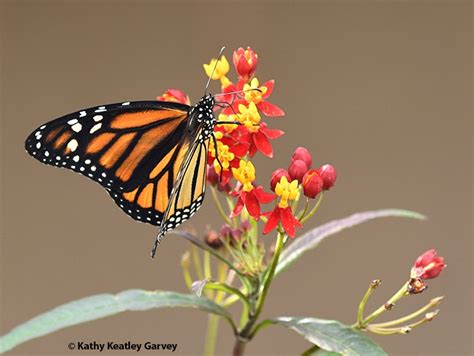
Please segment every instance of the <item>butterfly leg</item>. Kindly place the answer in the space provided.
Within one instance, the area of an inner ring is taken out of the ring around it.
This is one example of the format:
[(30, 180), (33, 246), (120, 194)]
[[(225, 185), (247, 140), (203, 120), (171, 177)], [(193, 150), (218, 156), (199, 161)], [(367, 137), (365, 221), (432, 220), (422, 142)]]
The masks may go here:
[(218, 157), (218, 149), (217, 140), (214, 134), (211, 135), (214, 143), (215, 153), (215, 158), (217, 161), (220, 167), (220, 173), (219, 177), (220, 182), (222, 182), (223, 166), (221, 162)]
[(158, 247), (165, 233), (165, 231), (164, 229), (160, 229), (160, 231), (155, 240), (151, 253), (151, 258), (154, 258)]

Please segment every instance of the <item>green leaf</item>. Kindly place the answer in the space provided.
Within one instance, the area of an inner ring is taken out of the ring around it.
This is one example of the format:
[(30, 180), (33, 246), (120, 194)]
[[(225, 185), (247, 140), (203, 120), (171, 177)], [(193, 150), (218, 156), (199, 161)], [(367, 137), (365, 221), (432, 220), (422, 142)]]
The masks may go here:
[(302, 255), (306, 252), (318, 246), (320, 242), (326, 238), (343, 230), (373, 219), (385, 217), (401, 217), (412, 218), (422, 220), (427, 218), (423, 215), (412, 211), (396, 209), (386, 209), (382, 210), (368, 211), (354, 214), (342, 219), (334, 220), (328, 223), (322, 225), (312, 230), (297, 238), (287, 247), (283, 251), (280, 256), (280, 258), (275, 275), (286, 269)]
[(176, 307), (185, 307), (194, 308), (222, 316), (231, 323), (231, 325), (235, 330), (230, 314), (222, 307), (208, 299), (198, 297), (194, 295), (163, 291), (148, 291), (135, 289), (137, 290), (127, 290), (117, 294), (101, 294), (91, 296), (64, 304), (37, 316), (14, 328), (8, 333), (0, 338), (0, 353), (5, 352), (24, 342), (56, 331), (67, 327), (117, 314), (126, 311), (142, 311), (155, 308)]
[[(327, 320), (314, 318), (280, 317), (269, 321), (275, 324), (281, 325), (293, 330), (302, 335), (305, 339), (318, 346), (325, 351), (330, 352), (339, 353), (343, 355), (347, 355), (378, 356), (387, 355), (385, 351), (378, 345), (362, 333), (357, 331), (352, 328), (334, 320)], [(322, 354), (328, 355), (327, 352)]]

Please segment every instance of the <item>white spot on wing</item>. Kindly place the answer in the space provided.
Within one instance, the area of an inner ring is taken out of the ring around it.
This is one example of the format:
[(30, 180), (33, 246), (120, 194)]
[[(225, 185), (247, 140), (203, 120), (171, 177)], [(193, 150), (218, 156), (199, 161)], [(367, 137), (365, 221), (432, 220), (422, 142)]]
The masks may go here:
[(98, 123), (94, 125), (90, 130), (90, 134), (92, 134), (101, 128), (102, 124), (103, 123)]
[(69, 141), (67, 145), (67, 148), (70, 149), (71, 152), (73, 152), (77, 149), (78, 145), (78, 144), (77, 140), (73, 139)]
[(93, 118), (94, 121), (98, 122), (103, 119), (103, 116), (101, 115), (95, 115)]
[(79, 117), (83, 117), (86, 116), (86, 111), (81, 111), (79, 115)]
[(71, 127), (72, 130), (76, 132), (80, 132), (82, 129), (82, 125), (79, 123), (77, 123), (72, 126)]
[(69, 120), (67, 123), (70, 125), (73, 125), (79, 122), (78, 121), (77, 119), (71, 119), (73, 120)]
[(122, 103), (122, 106), (125, 106), (130, 105), (130, 102), (126, 102)]

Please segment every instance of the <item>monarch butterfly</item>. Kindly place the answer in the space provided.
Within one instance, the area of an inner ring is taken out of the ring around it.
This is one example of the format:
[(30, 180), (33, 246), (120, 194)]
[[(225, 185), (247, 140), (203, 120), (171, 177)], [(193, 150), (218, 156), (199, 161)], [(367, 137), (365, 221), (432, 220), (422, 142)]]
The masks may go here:
[(30, 134), (25, 143), (27, 152), (42, 163), (73, 170), (93, 180), (102, 185), (120, 208), (135, 220), (152, 224), (160, 228), (151, 253), (153, 258), (158, 245), (165, 234), (190, 218), (200, 207), (203, 201), (206, 187), (206, 167), (210, 138), (215, 139), (213, 132), (217, 122), (212, 111), (217, 102), (211, 94), (206, 94), (193, 106), (173, 102), (155, 101), (126, 102), (94, 107), (66, 115), (41, 126)]

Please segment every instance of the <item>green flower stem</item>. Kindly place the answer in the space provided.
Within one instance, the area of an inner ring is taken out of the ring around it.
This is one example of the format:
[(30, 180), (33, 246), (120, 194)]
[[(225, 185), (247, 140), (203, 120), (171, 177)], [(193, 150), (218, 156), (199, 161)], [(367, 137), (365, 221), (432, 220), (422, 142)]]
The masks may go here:
[(405, 329), (401, 327), (397, 328), (386, 328), (388, 329), (380, 328), (372, 328), (371, 326), (367, 326), (367, 331), (369, 331), (375, 334), (386, 336), (397, 334), (406, 334), (407, 332), (405, 327)]
[(219, 213), (223, 219), (228, 225), (233, 226), (234, 226), (234, 224), (232, 220), (230, 219), (229, 218), (221, 204), (215, 187), (211, 186), (211, 191), (213, 199), (214, 202)]
[[(204, 277), (206, 279), (212, 279), (211, 264), (210, 258), (210, 254), (208, 251), (204, 251), (203, 253), (204, 263), (203, 261)], [(207, 296), (211, 299), (215, 298), (214, 297), (214, 295), (212, 291), (208, 291)]]
[(212, 290), (221, 291), (230, 294), (236, 295), (246, 306), (250, 308), (250, 302), (248, 298), (239, 290), (228, 285), (224, 283), (209, 281), (204, 287), (204, 289), (208, 290)]
[(400, 327), (392, 328), (385, 328), (377, 327), (373, 325), (369, 325), (367, 328), (368, 331), (381, 335), (405, 334), (409, 333), (415, 328), (420, 326), (425, 323), (433, 320), (438, 314), (440, 310), (436, 310), (433, 312), (427, 313), (424, 318), (418, 321), (408, 325)]
[(240, 320), (240, 328), (244, 328), (247, 323), (249, 319), (248, 319), (250, 311), (249, 306), (248, 308), (247, 304), (244, 304), (242, 310)]
[(219, 316), (212, 314), (208, 315), (207, 332), (205, 344), (204, 353), (205, 356), (213, 356), (215, 353), (216, 344), (217, 340), (218, 330), (220, 318)]
[[(213, 356), (215, 353), (215, 351), (219, 329), (220, 317), (212, 314), (208, 316), (207, 333), (204, 354), (206, 356)], [(227, 265), (219, 260), (217, 268), (218, 269), (217, 273), (219, 282), (228, 284), (229, 285), (231, 284), (235, 276), (235, 274), (232, 270), (228, 270)], [(226, 292), (220, 289), (217, 293), (214, 301), (218, 304), (221, 304), (222, 300), (224, 299)], [(239, 299), (237, 295), (236, 301)]]
[(314, 215), (318, 210), (321, 205), (323, 198), (323, 193), (322, 191), (319, 195), (314, 207), (313, 208), (307, 215), (300, 220), (300, 223), (304, 223)]
[(200, 280), (204, 279), (203, 270), (202, 271), (201, 261), (198, 248), (197, 247), (193, 245), (191, 249), (192, 257), (192, 259), (195, 271), (198, 278)]
[(303, 219), (308, 209), (309, 205), (309, 198), (306, 198), (306, 200), (303, 210), (298, 219), (300, 222)]
[(263, 288), (259, 297), (255, 308), (255, 312), (251, 319), (241, 333), (242, 337), (246, 338), (250, 335), (254, 335), (255, 333), (251, 331), (253, 326), (258, 319), (263, 309), (264, 304), (272, 281), (274, 276), (275, 272), (283, 246), (284, 236), (286, 236), (278, 232), (274, 255), (270, 264), (268, 268), (268, 272), (263, 282)]
[(256, 325), (252, 332), (249, 336), (249, 339), (252, 339), (257, 333), (259, 331), (264, 328), (273, 324), (274, 323), (270, 320), (266, 319)]
[(424, 306), (416, 311), (404, 317), (394, 320), (387, 322), (375, 324), (371, 324), (371, 327), (378, 328), (383, 328), (395, 326), (406, 322), (418, 316), (427, 311), (427, 310), (440, 304), (444, 297), (439, 297), (432, 299), (429, 303)]
[(360, 327), (364, 326), (363, 325), (363, 317), (365, 306), (370, 297), (375, 290), (380, 284), (382, 280), (373, 280), (361, 301), (358, 308), (357, 319), (357, 325)]
[(193, 281), (190, 272), (189, 268), (190, 262), (190, 253), (191, 252), (187, 251), (183, 255), (181, 261), (181, 265), (183, 272), (183, 276), (186, 286), (190, 291), (192, 286)]
[(355, 326), (358, 328), (362, 328), (366, 327), (369, 323), (385, 311), (391, 308), (397, 301), (406, 296), (409, 295), (408, 288), (408, 282), (406, 282), (400, 289), (400, 290), (391, 297), (385, 304), (381, 306), (366, 318), (359, 325)]
[(239, 300), (239, 297), (235, 295), (231, 295), (223, 301), (222, 306), (226, 308), (232, 305), (237, 301)]

